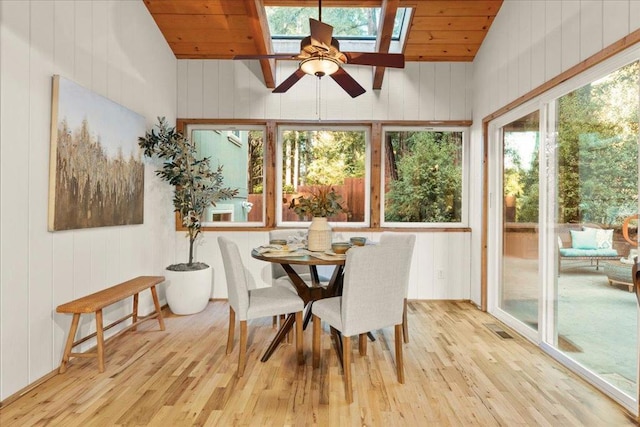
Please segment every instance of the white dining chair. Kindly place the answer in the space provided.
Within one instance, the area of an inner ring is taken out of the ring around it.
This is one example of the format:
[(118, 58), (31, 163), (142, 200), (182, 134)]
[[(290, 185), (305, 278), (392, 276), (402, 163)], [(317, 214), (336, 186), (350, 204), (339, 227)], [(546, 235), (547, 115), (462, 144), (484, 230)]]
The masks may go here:
[(402, 279), (408, 260), (392, 245), (373, 245), (350, 249), (347, 253), (342, 296), (328, 298), (316, 301), (312, 307), (313, 317), (313, 365), (316, 369), (320, 363), (321, 321), (323, 320), (342, 334), (342, 356), (346, 398), (348, 404), (353, 401), (351, 378), (351, 337), (358, 335), (360, 354), (366, 355), (367, 332), (391, 326), (395, 328), (395, 353), (397, 377), (398, 382), (404, 383), (404, 371), (402, 349), (402, 323), (403, 303), (405, 295), (405, 286)]
[(405, 287), (405, 295), (403, 307), (403, 338), (405, 343), (409, 342), (408, 324), (407, 317), (407, 304), (408, 286), (411, 263), (416, 238), (415, 234), (399, 232), (383, 232), (380, 237), (379, 245), (394, 245), (399, 252), (402, 253), (405, 258), (409, 260), (403, 275), (400, 279)]
[(295, 313), (296, 335), (296, 348), (299, 365), (304, 363), (303, 348), (302, 313), (304, 306), (303, 300), (296, 294), (292, 293), (284, 287), (271, 287), (252, 289), (247, 288), (251, 274), (245, 267), (242, 261), (238, 246), (228, 238), (220, 236), (218, 240), (222, 255), (227, 285), (229, 302), (230, 307), (228, 336), (226, 354), (230, 354), (233, 350), (236, 315), (240, 324), (240, 343), (237, 376), (242, 377), (246, 363), (247, 331), (247, 321), (252, 319)]

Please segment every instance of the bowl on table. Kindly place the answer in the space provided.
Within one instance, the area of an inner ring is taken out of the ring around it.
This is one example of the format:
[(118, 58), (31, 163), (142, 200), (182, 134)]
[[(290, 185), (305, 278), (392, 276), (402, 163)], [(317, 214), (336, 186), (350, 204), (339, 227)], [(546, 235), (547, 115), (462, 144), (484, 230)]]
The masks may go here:
[(345, 254), (349, 248), (353, 247), (350, 243), (346, 242), (335, 242), (331, 244), (332, 251), (336, 254)]
[(366, 237), (351, 237), (350, 239), (350, 243), (353, 245), (358, 246), (364, 246), (366, 243)]

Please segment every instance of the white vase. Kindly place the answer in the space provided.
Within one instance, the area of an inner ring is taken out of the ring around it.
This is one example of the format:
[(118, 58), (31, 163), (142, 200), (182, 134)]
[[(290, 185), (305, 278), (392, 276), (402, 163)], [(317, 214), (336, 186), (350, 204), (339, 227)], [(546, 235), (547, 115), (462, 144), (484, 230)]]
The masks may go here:
[(174, 314), (183, 315), (194, 314), (204, 310), (208, 303), (211, 295), (212, 281), (212, 270), (209, 265), (206, 269), (191, 271), (179, 271), (165, 270), (165, 276), (166, 282), (165, 293), (167, 302), (171, 310)]
[(331, 249), (332, 237), (332, 229), (325, 217), (314, 217), (308, 230), (308, 250), (316, 252), (327, 251)]

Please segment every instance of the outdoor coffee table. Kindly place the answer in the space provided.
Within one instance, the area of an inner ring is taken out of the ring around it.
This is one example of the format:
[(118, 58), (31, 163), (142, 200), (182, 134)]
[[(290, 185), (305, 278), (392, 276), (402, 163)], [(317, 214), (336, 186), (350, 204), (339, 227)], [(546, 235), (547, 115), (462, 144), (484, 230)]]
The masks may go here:
[(616, 284), (620, 284), (628, 287), (629, 292), (633, 292), (634, 287), (632, 273), (633, 264), (629, 264), (618, 261), (607, 261), (603, 263), (604, 267), (604, 271), (607, 276), (610, 285)]

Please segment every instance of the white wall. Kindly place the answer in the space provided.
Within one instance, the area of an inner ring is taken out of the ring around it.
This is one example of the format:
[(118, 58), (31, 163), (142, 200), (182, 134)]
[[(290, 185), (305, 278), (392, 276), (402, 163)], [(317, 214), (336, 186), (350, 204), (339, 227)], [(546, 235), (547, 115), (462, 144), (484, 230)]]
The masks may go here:
[[(328, 120), (470, 120), (472, 101), (472, 63), (407, 63), (405, 68), (400, 70), (387, 68), (382, 89), (377, 91), (372, 90), (372, 66), (350, 66), (344, 67), (368, 92), (352, 100), (330, 77), (319, 79), (306, 75), (285, 94), (273, 94), (264, 84), (259, 61), (201, 60), (178, 60), (178, 118), (200, 118), (310, 120), (318, 120), (317, 103), (317, 86), (319, 81), (320, 93), (320, 119)], [(276, 85), (287, 78), (297, 68), (297, 61), (277, 61)]]
[[(452, 299), (456, 300), (469, 299), (470, 267), (470, 233), (466, 232), (443, 233), (439, 232), (416, 233), (417, 238), (411, 268), (409, 290), (409, 299)], [(223, 235), (228, 236), (238, 244), (245, 265), (251, 272), (258, 287), (271, 285), (271, 268), (269, 263), (254, 259), (250, 255), (251, 250), (269, 241), (268, 232), (207, 232), (196, 249), (196, 259), (210, 264), (214, 270), (212, 298), (227, 298), (227, 293), (224, 269), (216, 237)], [(353, 236), (364, 236), (373, 241), (379, 240), (380, 233), (362, 232), (338, 232), (337, 240), (346, 240)], [(188, 251), (184, 236), (181, 232), (176, 238), (178, 249), (185, 257)], [(327, 271), (326, 276), (330, 276), (331, 269)]]
[[(482, 176), (482, 119), (506, 105), (632, 32), (640, 28), (640, 0), (583, 0), (579, 1), (535, 0), (505, 0), (474, 62), (473, 85), (474, 90), (472, 144), (474, 162), (471, 176)], [(480, 277), (480, 232), (472, 235), (472, 253), (477, 254), (472, 260), (472, 277)], [(472, 182), (472, 209), (480, 213), (482, 198), (482, 181)], [(480, 287), (473, 282), (471, 298), (475, 301), (480, 301)], [(473, 216), (473, 230), (481, 230), (480, 215)]]
[[(0, 401), (55, 369), (59, 363), (71, 316), (55, 313), (55, 307), (62, 303), (139, 275), (162, 274), (164, 266), (174, 261), (173, 242), (174, 234), (170, 192), (153, 174), (153, 167), (147, 166), (145, 176), (145, 213), (143, 225), (103, 228), (51, 233), (47, 231), (47, 218), (51, 105), (51, 76), (60, 74), (145, 116), (150, 126), (158, 115), (165, 115), (173, 121), (176, 115), (176, 60), (141, 0), (82, 1), (51, 1), (1, 0), (0, 5), (0, 378)], [(105, 323), (119, 318), (126, 310), (121, 303), (105, 312)], [(141, 308), (149, 311), (151, 298), (141, 296)], [(88, 315), (82, 324), (82, 330), (94, 329)]]
[[(372, 91), (372, 68), (361, 66), (346, 67), (347, 71), (368, 91), (353, 100), (330, 78), (323, 78), (320, 83), (320, 119), (328, 120), (471, 120), (471, 95), (472, 63), (407, 63), (405, 70), (387, 69), (382, 90)], [(178, 60), (178, 116), (184, 118), (318, 120), (318, 113), (316, 108), (318, 79), (306, 76), (284, 94), (274, 94), (264, 86), (259, 61)], [(409, 297), (420, 299), (470, 299), (470, 233), (425, 232), (418, 235), (410, 280)], [(245, 261), (261, 286), (270, 283), (270, 267), (266, 263), (250, 259), (250, 249), (268, 241), (268, 232), (232, 232), (233, 239), (240, 243)], [(214, 297), (224, 299), (227, 295), (224, 274), (216, 239), (219, 233), (207, 232), (198, 251), (198, 260), (207, 262), (214, 267)], [(276, 79), (278, 84), (296, 70), (296, 61), (278, 61)], [(182, 232), (176, 235), (177, 244), (185, 244)], [(370, 238), (376, 239), (378, 235), (368, 234)]]

